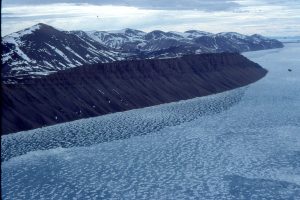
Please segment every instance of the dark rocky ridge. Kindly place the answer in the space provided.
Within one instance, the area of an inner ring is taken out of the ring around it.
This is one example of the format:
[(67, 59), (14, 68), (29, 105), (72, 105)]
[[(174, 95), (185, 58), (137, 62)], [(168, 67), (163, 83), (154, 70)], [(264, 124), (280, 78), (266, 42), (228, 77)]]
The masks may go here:
[(127, 61), (120, 61), (112, 63), (87, 65), (58, 72), (39, 79), (27, 79), (18, 84), (2, 84), (2, 88), (3, 92), (2, 97), (3, 102), (2, 107), (3, 112), (2, 117), (2, 133), (6, 134), (74, 120), (82, 118), (97, 116), (109, 113), (144, 107), (203, 96), (228, 90), (247, 85), (260, 79), (267, 73), (267, 71), (238, 53), (218, 53), (214, 54), (186, 55), (180, 58)]

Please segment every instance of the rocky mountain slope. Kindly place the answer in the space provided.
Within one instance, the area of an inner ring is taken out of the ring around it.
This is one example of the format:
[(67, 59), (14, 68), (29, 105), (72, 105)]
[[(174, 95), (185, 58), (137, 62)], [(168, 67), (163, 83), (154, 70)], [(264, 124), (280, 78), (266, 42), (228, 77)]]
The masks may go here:
[(3, 52), (2, 57), (2, 62), (3, 66), (2, 73), (5, 75), (15, 75), (24, 74), (28, 75), (33, 74), (38, 75), (49, 74), (49, 73), (70, 68), (84, 64), (102, 62), (110, 62), (118, 59), (118, 53), (104, 46), (87, 36), (84, 32), (80, 32), (82, 35), (60, 31), (50, 26), (43, 24), (39, 24), (27, 29), (5, 36), (2, 41)]
[(2, 56), (2, 75), (4, 81), (8, 78), (21, 79), (25, 76), (37, 76), (49, 74), (56, 71), (63, 70), (86, 64), (105, 63), (121, 60), (176, 57), (188, 54), (196, 54), (212, 52), (240, 52), (283, 47), (282, 43), (273, 39), (269, 39), (259, 35), (248, 36), (232, 32), (215, 34), (194, 30), (187, 31), (183, 33), (175, 32), (165, 32), (157, 30), (147, 33), (138, 30), (128, 29), (117, 31), (91, 31), (87, 32), (81, 31), (62, 31), (45, 24), (38, 24), (29, 28), (3, 37), (2, 40), (2, 47), (3, 51)]
[(17, 84), (2, 84), (2, 133), (6, 134), (74, 120), (82, 118), (97, 116), (115, 112), (155, 105), (207, 95), (224, 91), (247, 85), (263, 77), (267, 71), (238, 53), (212, 53), (210, 54), (188, 55), (176, 58), (162, 59), (149, 59), (143, 60), (121, 61), (110, 63), (106, 63), (92, 64), (60, 71), (43, 77), (39, 79), (27, 77)]

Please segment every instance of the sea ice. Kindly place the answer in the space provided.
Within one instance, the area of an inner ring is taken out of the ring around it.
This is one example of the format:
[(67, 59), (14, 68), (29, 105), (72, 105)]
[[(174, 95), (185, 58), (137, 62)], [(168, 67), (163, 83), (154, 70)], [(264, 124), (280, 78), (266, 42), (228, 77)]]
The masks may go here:
[[(265, 78), (249, 86), (206, 97), (107, 115), (4, 136), (1, 142), (2, 174), (1, 178), (3, 199), (201, 199), (300, 199), (300, 61), (299, 56), (300, 44), (286, 44), (286, 48), (245, 53), (244, 55), (268, 69), (269, 72)], [(293, 72), (288, 72), (287, 68), (292, 68)]]

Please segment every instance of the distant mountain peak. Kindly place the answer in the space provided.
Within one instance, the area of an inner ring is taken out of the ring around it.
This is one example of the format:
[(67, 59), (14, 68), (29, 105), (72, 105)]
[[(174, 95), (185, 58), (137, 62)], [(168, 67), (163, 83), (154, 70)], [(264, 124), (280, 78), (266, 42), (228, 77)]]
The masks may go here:
[(128, 28), (123, 29), (119, 30), (107, 31), (109, 33), (119, 34), (132, 35), (136, 35), (147, 34), (144, 32), (139, 30)]
[(31, 34), (37, 30), (39, 30), (42, 26), (39, 24), (35, 24), (37, 25), (34, 25), (28, 28), (26, 28), (22, 30), (9, 34), (3, 37), (21, 37), (25, 35)]
[(46, 33), (48, 32), (49, 33), (55, 31), (61, 31), (49, 25), (43, 23), (39, 23), (32, 26), (16, 32), (9, 34), (5, 36), (4, 37), (4, 38), (11, 37), (16, 38), (20, 38), (26, 35), (30, 35), (38, 31), (42, 31)]
[(254, 34), (250, 36), (263, 39), (265, 39), (267, 38), (259, 34)]
[(53, 27), (51, 26), (43, 23), (39, 23), (33, 26), (46, 27)]
[(166, 33), (164, 31), (158, 30), (154, 30), (150, 32), (145, 35), (145, 39), (148, 40), (159, 39), (166, 36)]
[(202, 34), (206, 34), (207, 35), (212, 34), (212, 33), (204, 31), (194, 30), (187, 30), (189, 31), (185, 31), (185, 33), (193, 33)]

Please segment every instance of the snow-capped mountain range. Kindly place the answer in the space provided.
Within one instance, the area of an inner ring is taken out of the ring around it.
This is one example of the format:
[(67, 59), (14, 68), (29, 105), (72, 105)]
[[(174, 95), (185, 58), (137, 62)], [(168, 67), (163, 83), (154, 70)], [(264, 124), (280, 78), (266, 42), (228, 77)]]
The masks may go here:
[(257, 34), (249, 36), (232, 32), (220, 33), (216, 34), (195, 30), (191, 30), (184, 32), (165, 32), (157, 30), (147, 33), (142, 31), (131, 29), (125, 29), (118, 31), (66, 31), (60, 30), (45, 24), (40, 23), (29, 28), (7, 35), (2, 38), (2, 77), (21, 77), (25, 75), (35, 76), (40, 75), (46, 75), (50, 73), (86, 64), (105, 63), (119, 60), (161, 58), (177, 57), (186, 54), (195, 54), (211, 52), (241, 52), (283, 47), (282, 43), (274, 39), (270, 39)]

